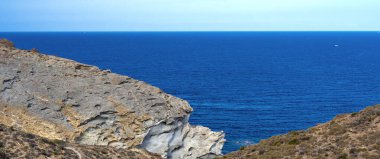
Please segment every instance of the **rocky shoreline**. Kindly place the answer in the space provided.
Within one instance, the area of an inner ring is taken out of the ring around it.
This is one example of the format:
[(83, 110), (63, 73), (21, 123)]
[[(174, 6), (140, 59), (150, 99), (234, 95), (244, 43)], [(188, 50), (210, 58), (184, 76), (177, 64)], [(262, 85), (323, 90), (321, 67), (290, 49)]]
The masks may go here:
[(141, 81), (135, 80), (127, 76), (118, 75), (106, 70), (101, 70), (94, 66), (90, 66), (66, 59), (42, 54), (34, 50), (21, 50), (14, 47), (12, 43), (6, 40), (0, 40), (0, 123), (16, 129), (52, 140), (56, 140), (83, 145), (99, 145), (125, 149), (138, 148), (144, 149), (150, 152), (159, 154), (164, 158), (211, 158), (221, 155), (221, 150), (225, 141), (223, 132), (214, 132), (205, 127), (190, 125), (188, 121), (192, 109), (186, 101), (165, 93), (158, 88)]

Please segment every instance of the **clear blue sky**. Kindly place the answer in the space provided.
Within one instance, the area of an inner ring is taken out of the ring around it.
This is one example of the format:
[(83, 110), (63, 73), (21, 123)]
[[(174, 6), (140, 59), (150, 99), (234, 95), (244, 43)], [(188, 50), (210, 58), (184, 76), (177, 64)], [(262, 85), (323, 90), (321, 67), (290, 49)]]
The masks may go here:
[(352, 30), (357, 31), (380, 30), (380, 0), (107, 0), (1, 0), (0, 7), (0, 31), (328, 31), (343, 31)]

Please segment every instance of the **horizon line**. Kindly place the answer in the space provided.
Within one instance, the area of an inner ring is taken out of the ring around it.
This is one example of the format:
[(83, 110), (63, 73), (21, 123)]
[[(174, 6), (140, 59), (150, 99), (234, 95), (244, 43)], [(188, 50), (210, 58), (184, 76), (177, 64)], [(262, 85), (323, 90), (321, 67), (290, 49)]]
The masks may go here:
[(165, 31), (102, 31), (98, 30), (100, 31), (0, 31), (0, 33), (38, 33), (36, 32), (45, 33), (56, 33), (75, 32), (81, 33), (92, 32), (105, 32), (103, 33), (111, 32), (109, 33), (116, 32), (129, 32), (131, 33), (136, 32), (134, 33), (153, 32), (157, 33), (162, 32), (183, 32), (181, 33), (190, 32), (380, 32), (380, 30), (304, 30), (306, 31), (301, 30), (297, 31), (298, 30), (281, 30), (275, 31), (277, 30), (259, 31), (227, 31), (229, 30), (223, 31), (210, 31), (206, 30), (196, 31), (169, 31), (171, 30)]

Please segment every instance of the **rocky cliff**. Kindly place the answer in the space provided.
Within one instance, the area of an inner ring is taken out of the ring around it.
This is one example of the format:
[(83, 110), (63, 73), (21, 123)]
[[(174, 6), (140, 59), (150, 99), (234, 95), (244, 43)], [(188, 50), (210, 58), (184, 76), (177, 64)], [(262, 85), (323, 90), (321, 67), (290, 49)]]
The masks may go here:
[(358, 113), (339, 115), (332, 120), (324, 124), (321, 124), (303, 131), (296, 131), (283, 135), (272, 137), (255, 145), (243, 147), (238, 151), (229, 154), (221, 158), (236, 159), (278, 159), (282, 158), (295, 159), (380, 159), (380, 105), (377, 105), (366, 108)]
[(33, 50), (24, 50), (16, 49), (10, 41), (0, 40), (0, 106), (0, 123), (53, 140), (58, 140), (85, 145), (102, 145), (128, 149), (138, 147), (160, 155), (165, 158), (210, 158), (221, 154), (221, 150), (225, 140), (223, 132), (214, 132), (205, 127), (190, 125), (188, 121), (192, 109), (186, 101), (165, 93), (158, 88), (132, 78), (112, 73), (106, 70), (101, 70), (96, 67), (57, 57), (45, 55)]

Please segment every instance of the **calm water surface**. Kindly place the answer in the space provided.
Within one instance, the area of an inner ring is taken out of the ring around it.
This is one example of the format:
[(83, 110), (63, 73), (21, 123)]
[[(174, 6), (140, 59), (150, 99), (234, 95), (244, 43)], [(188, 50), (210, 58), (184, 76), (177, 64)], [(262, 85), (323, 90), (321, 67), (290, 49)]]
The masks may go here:
[(37, 48), (41, 52), (72, 59), (84, 63), (94, 65), (147, 82), (160, 88), (169, 93), (188, 100), (195, 110), (190, 119), (192, 123), (207, 126), (215, 130), (222, 130), (226, 132), (227, 143), (224, 148), (225, 153), (236, 150), (242, 145), (256, 143), (261, 139), (295, 130), (304, 129), (329, 120), (337, 114), (357, 111), (369, 105), (380, 103), (380, 32), (229, 32), (192, 32), (154, 33), (150, 32), (134, 33), (83, 33), (76, 33), (0, 33), (0, 37), (4, 37), (14, 41), (17, 47), (25, 49)]

